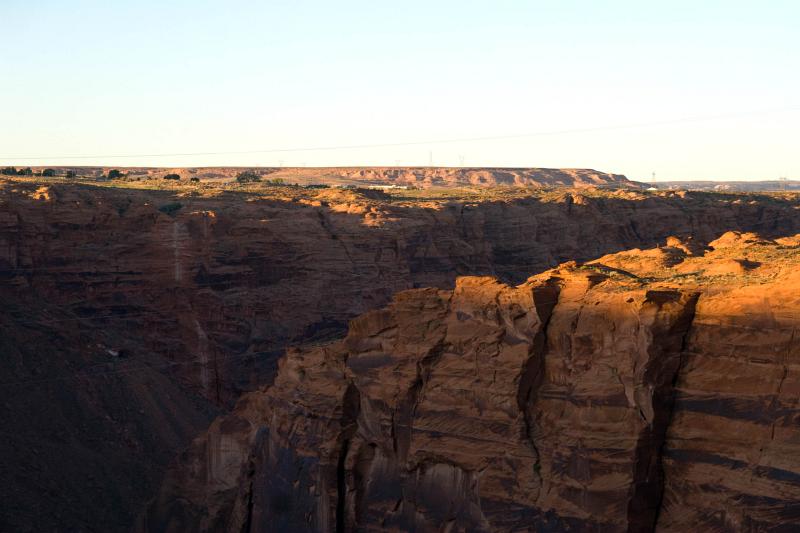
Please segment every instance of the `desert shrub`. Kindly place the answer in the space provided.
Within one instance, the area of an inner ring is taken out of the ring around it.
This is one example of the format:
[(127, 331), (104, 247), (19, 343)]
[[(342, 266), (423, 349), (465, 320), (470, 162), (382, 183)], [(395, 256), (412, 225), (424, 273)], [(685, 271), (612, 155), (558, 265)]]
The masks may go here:
[(180, 180), (180, 176), (177, 174), (171, 173), (164, 176), (163, 179), (168, 180)]
[(76, 171), (72, 170), (67, 170), (66, 173), (66, 177), (69, 178), (75, 178), (77, 175)]
[(108, 172), (108, 178), (111, 179), (118, 179), (122, 177), (124, 177), (123, 176), (122, 172), (117, 169), (113, 169)]
[(21, 176), (28, 176), (33, 175), (33, 170), (29, 167), (26, 168), (18, 170), (17, 174)]
[(198, 182), (200, 181), (198, 177), (191, 177), (190, 180), (192, 182)]
[(182, 208), (182, 204), (178, 202), (173, 202), (161, 206), (157, 209), (161, 212), (174, 217), (177, 212)]
[(237, 182), (242, 183), (261, 182), (261, 177), (253, 171), (243, 171), (238, 174), (236, 178)]
[(49, 169), (46, 169), (42, 170), (41, 175), (44, 177), (51, 177), (56, 176), (56, 171), (53, 169), (47, 168)]
[(266, 184), (272, 186), (281, 186), (285, 184), (285, 180), (281, 178), (275, 178), (266, 181)]
[(5, 167), (0, 172), (4, 175), (17, 175), (17, 169), (14, 167)]

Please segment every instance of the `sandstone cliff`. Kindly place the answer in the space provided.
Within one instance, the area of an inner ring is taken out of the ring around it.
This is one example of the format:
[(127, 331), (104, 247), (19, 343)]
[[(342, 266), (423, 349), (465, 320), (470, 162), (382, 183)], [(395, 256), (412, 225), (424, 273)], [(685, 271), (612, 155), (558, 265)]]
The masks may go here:
[[(388, 306), (353, 319), (346, 338), (321, 347), (288, 351), (273, 386), (245, 395), (231, 414), (217, 420), (172, 469), (160, 495), (141, 519), (140, 530), (283, 531), (516, 531), (520, 530), (661, 531), (773, 531), (797, 526), (800, 495), (797, 424), (800, 345), (795, 334), (799, 307), (798, 239), (778, 243), (732, 232), (706, 250), (674, 238), (663, 248), (608, 256), (583, 267), (570, 263), (512, 287), (490, 278), (459, 278), (453, 291), (421, 289), (399, 293)], [(730, 259), (750, 265), (743, 271), (718, 273), (715, 266)]]
[(436, 201), (368, 197), (349, 191), (299, 191), (286, 189), (268, 194), (226, 191), (203, 197), (190, 191), (151, 191), (63, 185), (55, 186), (15, 183), (0, 189), (0, 276), (8, 299), (47, 300), (85, 327), (124, 328), (137, 340), (110, 347), (130, 354), (149, 349), (180, 365), (170, 371), (198, 393), (218, 403), (230, 405), (241, 391), (251, 390), (272, 379), (275, 361), (287, 344), (312, 341), (343, 332), (349, 318), (386, 304), (396, 291), (416, 287), (451, 287), (457, 275), (491, 275), (513, 284), (564, 261), (589, 259), (628, 248), (656, 245), (670, 235), (690, 235), (706, 243), (728, 229), (759, 231), (766, 235), (788, 235), (800, 231), (800, 214), (792, 198), (702, 194), (643, 196), (629, 192), (591, 196), (567, 192), (470, 202), (449, 199)]
[[(464, 196), (386, 195), (334, 190), (308, 191), (285, 188), (228, 190), (129, 190), (104, 187), (10, 181), (0, 186), (0, 283), (3, 379), (0, 385), (0, 421), (5, 429), (3, 473), (15, 482), (4, 486), (0, 529), (19, 530), (22, 523), (44, 531), (62, 522), (75, 531), (94, 525), (105, 530), (121, 529), (153, 493), (170, 458), (206, 426), (218, 407), (232, 406), (242, 391), (255, 390), (273, 380), (276, 361), (287, 345), (318, 342), (344, 333), (349, 319), (386, 305), (396, 292), (415, 287), (451, 288), (458, 275), (490, 275), (512, 284), (569, 259), (585, 260), (634, 247), (653, 246), (670, 235), (695, 235), (700, 248), (727, 229), (756, 230), (769, 237), (800, 232), (800, 217), (794, 197), (620, 192), (469, 193)], [(733, 257), (721, 267), (734, 273), (752, 266)], [(98, 464), (116, 464), (98, 474)]]

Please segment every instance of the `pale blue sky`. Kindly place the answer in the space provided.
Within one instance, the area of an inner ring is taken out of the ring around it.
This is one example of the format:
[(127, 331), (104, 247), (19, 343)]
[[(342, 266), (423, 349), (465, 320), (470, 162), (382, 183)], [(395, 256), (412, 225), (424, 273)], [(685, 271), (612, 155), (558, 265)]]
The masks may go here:
[[(653, 170), (659, 179), (761, 179), (782, 176), (800, 179), (800, 2), (792, 0), (730, 1), (402, 1), (132, 1), (0, 0), (3, 35), (0, 53), (0, 164), (213, 165), (427, 165), (431, 153), (435, 164), (502, 166), (591, 167), (646, 180)], [(463, 138), (621, 126), (764, 110), (768, 112), (705, 121), (486, 141), (322, 151), (191, 156), (63, 159), (9, 159), (24, 156), (91, 156), (240, 151)]]

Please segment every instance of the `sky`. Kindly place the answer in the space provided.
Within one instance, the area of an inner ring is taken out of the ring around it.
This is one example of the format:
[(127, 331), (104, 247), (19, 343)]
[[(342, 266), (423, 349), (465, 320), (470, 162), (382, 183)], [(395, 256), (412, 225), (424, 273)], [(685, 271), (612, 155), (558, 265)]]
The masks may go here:
[(0, 50), (0, 165), (233, 166), (421, 165), (595, 168), (641, 180), (713, 179), (800, 179), (800, 2), (795, 0), (723, 1), (524, 0), (328, 1), (0, 0), (0, 20), (4, 29)]

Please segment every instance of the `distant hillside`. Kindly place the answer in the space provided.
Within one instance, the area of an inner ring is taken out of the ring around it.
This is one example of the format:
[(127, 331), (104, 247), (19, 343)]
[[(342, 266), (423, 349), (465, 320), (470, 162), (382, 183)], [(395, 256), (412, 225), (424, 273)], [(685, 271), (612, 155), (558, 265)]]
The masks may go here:
[(642, 184), (628, 180), (625, 176), (588, 169), (506, 168), (400, 167), (321, 167), (317, 168), (297, 167), (278, 168), (274, 167), (211, 167), (167, 168), (145, 167), (33, 167), (33, 172), (40, 173), (46, 168), (53, 169), (58, 175), (65, 175), (70, 169), (80, 176), (100, 177), (113, 169), (121, 170), (128, 180), (160, 179), (169, 174), (177, 174), (182, 179), (197, 178), (202, 181), (213, 180), (225, 181), (234, 180), (237, 174), (244, 170), (250, 170), (273, 179), (279, 178), (289, 183), (307, 184), (312, 183), (322, 183), (330, 185), (390, 185), (422, 187), (475, 186), (515, 186), (560, 187), (641, 188)]
[(657, 183), (656, 187), (660, 189), (682, 189), (712, 191), (747, 192), (770, 191), (778, 191), (787, 190), (796, 191), (800, 190), (800, 181), (762, 180), (764, 181), (667, 181)]
[(502, 168), (448, 168), (426, 167), (351, 167), (349, 168), (295, 168), (279, 169), (274, 173), (274, 177), (282, 177), (289, 182), (310, 177), (316, 180), (347, 183), (389, 184), (424, 187), (441, 186), (495, 186), (500, 185), (549, 187), (553, 186), (574, 187), (638, 187), (622, 175), (607, 173), (589, 169)]

